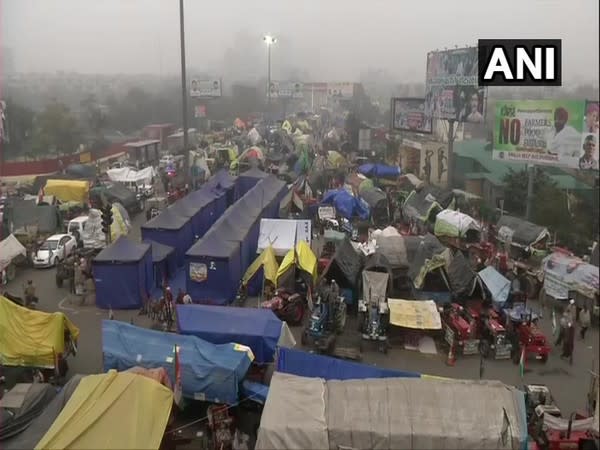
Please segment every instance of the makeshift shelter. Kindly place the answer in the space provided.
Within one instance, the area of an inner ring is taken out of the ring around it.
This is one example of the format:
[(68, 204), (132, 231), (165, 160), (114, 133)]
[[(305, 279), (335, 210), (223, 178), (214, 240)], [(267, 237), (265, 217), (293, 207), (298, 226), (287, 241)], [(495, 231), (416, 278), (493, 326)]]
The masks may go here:
[(268, 174), (255, 167), (253, 167), (248, 170), (240, 174), (238, 178), (239, 191), (239, 195), (242, 196), (255, 186), (260, 180), (268, 177)]
[(194, 235), (191, 220), (178, 214), (175, 210), (168, 208), (155, 217), (141, 226), (141, 234), (143, 240), (151, 240), (174, 248), (176, 253), (177, 261), (178, 266), (183, 266), (186, 251), (194, 243)]
[(375, 187), (365, 188), (360, 191), (360, 196), (369, 207), (371, 218), (375, 224), (385, 223), (389, 223), (389, 212), (387, 195), (380, 189)]
[(55, 205), (37, 205), (34, 200), (12, 200), (4, 206), (3, 222), (9, 224), (10, 232), (17, 235), (22, 234), (29, 234), (29, 230), (34, 230), (38, 233), (43, 234), (49, 234), (57, 232), (61, 228), (62, 222), (59, 210)]
[(336, 151), (328, 151), (327, 160), (330, 166), (330, 167), (337, 168), (345, 166), (347, 164), (346, 160), (343, 155)]
[(275, 285), (276, 283), (277, 272), (279, 266), (277, 262), (275, 253), (272, 247), (268, 245), (260, 254), (247, 269), (242, 279), (242, 284), (247, 285), (262, 268), (263, 279), (267, 280)]
[(159, 288), (163, 286), (163, 282), (174, 276), (177, 269), (177, 263), (175, 249), (169, 246), (152, 241), (145, 241), (145, 243), (150, 244), (151, 248), (153, 268), (153, 277), (155, 282), (155, 286)]
[[(169, 418), (173, 402), (173, 392), (159, 383), (144, 376), (131, 373), (121, 373), (111, 371), (105, 374), (87, 376), (82, 379), (69, 400), (48, 431), (36, 446), (36, 449), (136, 449), (159, 449)], [(139, 420), (142, 415), (145, 420)]]
[(219, 239), (239, 243), (240, 249), (240, 270), (242, 271), (250, 265), (256, 253), (256, 247), (249, 237), (251, 224), (250, 226), (242, 220), (243, 213), (241, 210), (230, 208), (227, 212), (216, 221), (213, 227), (214, 232)]
[(335, 280), (342, 291), (347, 290), (351, 294), (345, 293), (344, 297), (349, 300), (356, 300), (358, 293), (358, 289), (360, 275), (364, 262), (363, 254), (356, 251), (348, 239), (345, 239), (337, 244), (336, 243), (335, 253), (323, 271), (320, 277), (330, 280)]
[(27, 253), (26, 249), (17, 239), (14, 235), (10, 234), (10, 235), (1, 241), (0, 242), (0, 273), (4, 270), (11, 264), (13, 259), (20, 255), (26, 257)]
[[(571, 255), (560, 252), (554, 252), (544, 259), (543, 263), (544, 275), (544, 292), (556, 299), (564, 300), (570, 298), (572, 293), (575, 292), (588, 299), (593, 300), (598, 293), (599, 289), (599, 271), (597, 266), (587, 263), (580, 259)], [(588, 308), (592, 306), (588, 304)]]
[(358, 167), (358, 171), (359, 173), (371, 178), (390, 178), (394, 179), (399, 177), (401, 175), (401, 171), (400, 167), (394, 166), (385, 165), (380, 163), (367, 163), (369, 164), (364, 164)]
[(217, 194), (216, 194), (209, 189), (203, 186), (200, 190), (194, 191), (176, 203), (182, 202), (185, 205), (192, 205), (193, 208), (198, 208), (198, 212), (192, 217), (192, 229), (195, 235), (202, 237), (211, 227), (217, 219), (224, 211), (218, 210)]
[(496, 381), (446, 380), (411, 378), (392, 378), (361, 380), (324, 380), (320, 378), (307, 378), (276, 372), (271, 381), (268, 397), (262, 415), (256, 446), (256, 450), (289, 449), (314, 449), (367, 448), (390, 449), (408, 448), (422, 450), (459, 448), (466, 450), (527, 448), (527, 427), (524, 394), (517, 389)]
[(286, 323), (280, 320), (270, 309), (254, 308), (238, 308), (202, 305), (177, 305), (177, 324), (179, 333), (185, 335), (191, 335), (215, 344), (224, 344), (234, 342), (250, 348), (255, 356), (257, 363), (271, 363), (274, 359), (275, 351), (278, 346), (291, 347), (295, 346), (295, 341)]
[(193, 236), (201, 236), (205, 230), (203, 230), (201, 212), (205, 203), (198, 203), (187, 196), (179, 200), (178, 200), (168, 208), (169, 211), (181, 217), (189, 219), (191, 226)]
[(411, 192), (406, 199), (402, 207), (402, 213), (406, 221), (415, 220), (425, 224), (427, 223), (433, 225), (436, 217), (438, 213), (445, 209), (454, 209), (454, 194), (450, 191), (445, 192), (431, 186), (424, 186), (419, 189)]
[(305, 241), (301, 241), (296, 244), (295, 248), (290, 250), (285, 256), (282, 261), (277, 272), (277, 286), (285, 286), (293, 285), (297, 275), (302, 276), (309, 287), (316, 281), (318, 268), (317, 259), (309, 245)]
[(296, 349), (282, 347), (278, 349), (276, 364), (276, 368), (277, 372), (305, 377), (316, 378), (322, 378), (326, 380), (374, 379), (381, 378), (393, 378), (400, 377), (419, 378), (421, 374), (413, 372), (394, 370), (382, 368), (367, 364), (363, 364), (308, 352)]
[(90, 188), (89, 181), (75, 180), (48, 179), (44, 188), (44, 194), (54, 196), (62, 202), (74, 202), (83, 203), (87, 202)]
[(362, 220), (368, 219), (369, 215), (369, 210), (367, 205), (359, 201), (359, 199), (355, 197), (345, 190), (343, 189), (329, 190), (325, 193), (320, 204), (328, 205), (332, 205), (335, 207), (338, 214), (347, 219), (351, 219), (354, 217), (358, 217)]
[(298, 193), (293, 188), (288, 190), (286, 194), (280, 202), (279, 207), (279, 215), (278, 217), (283, 219), (290, 218), (290, 215), (295, 214), (299, 214), (303, 217), (307, 217), (307, 214), (304, 214), (305, 212), (304, 202)]
[(471, 297), (475, 292), (478, 285), (481, 289), (480, 281), (475, 272), (462, 252), (458, 251), (450, 257), (450, 262), (446, 265), (446, 270), (452, 293), (456, 298), (460, 298)]
[(96, 296), (96, 305), (101, 308), (124, 309), (133, 309), (140, 308), (154, 284), (151, 245), (146, 243), (138, 244), (132, 242), (125, 237), (121, 237), (103, 250), (92, 260), (92, 270), (95, 282)]
[(238, 188), (238, 177), (233, 176), (225, 169), (221, 169), (210, 178), (200, 190), (204, 190), (208, 188), (220, 194), (224, 193), (226, 198), (226, 207), (232, 206), (240, 196)]
[[(428, 292), (439, 292), (450, 293), (451, 288), (446, 269), (449, 259), (449, 255), (446, 247), (442, 245), (436, 237), (431, 234), (424, 235), (426, 236), (413, 238), (413, 241), (416, 241), (417, 247), (414, 258), (410, 263), (409, 275), (413, 282), (414, 288)], [(436, 300), (449, 300), (449, 298), (433, 298)]]
[(224, 304), (230, 303), (235, 296), (241, 276), (241, 262), (240, 243), (223, 239), (218, 235), (218, 231), (209, 231), (204, 237), (193, 245), (186, 253), (186, 290), (195, 302), (205, 303)]
[(491, 298), (493, 302), (499, 305), (503, 305), (506, 301), (510, 293), (511, 285), (510, 281), (501, 274), (492, 266), (489, 266), (479, 272), (478, 276), (491, 295)]
[(503, 242), (508, 242), (517, 247), (526, 247), (535, 245), (546, 239), (550, 239), (550, 234), (547, 228), (540, 226), (519, 218), (507, 215), (503, 215), (498, 221), (496, 226), (498, 231), (498, 239)]
[(390, 323), (395, 326), (417, 330), (442, 330), (441, 318), (435, 301), (431, 300), (408, 300), (388, 298), (388, 304), (390, 311)]
[(174, 350), (176, 345), (179, 349), (179, 361), (181, 368), (182, 395), (189, 399), (197, 399), (233, 405), (239, 400), (239, 387), (254, 358), (250, 350), (230, 341), (217, 345), (197, 337), (151, 330), (116, 321), (104, 320), (102, 326), (103, 364), (105, 372), (111, 369), (122, 371), (138, 366), (149, 369), (162, 367), (167, 371), (171, 380), (175, 381), (175, 357)]
[(261, 252), (270, 245), (273, 249), (276, 256), (284, 256), (289, 250), (294, 248), (297, 242), (302, 240), (310, 244), (311, 240), (311, 231), (312, 221), (308, 220), (269, 219), (268, 219), (261, 219), (260, 224), (257, 252)]
[(0, 345), (0, 360), (4, 366), (20, 366), (46, 368), (54, 368), (56, 363), (55, 357), (65, 352), (65, 336), (69, 334), (72, 340), (77, 341), (79, 334), (79, 330), (62, 312), (48, 313), (23, 307), (0, 295), (0, 328), (1, 332)]
[(479, 242), (481, 227), (477, 221), (468, 215), (457, 211), (447, 209), (438, 213), (435, 220), (434, 233), (437, 237), (457, 238), (466, 242)]

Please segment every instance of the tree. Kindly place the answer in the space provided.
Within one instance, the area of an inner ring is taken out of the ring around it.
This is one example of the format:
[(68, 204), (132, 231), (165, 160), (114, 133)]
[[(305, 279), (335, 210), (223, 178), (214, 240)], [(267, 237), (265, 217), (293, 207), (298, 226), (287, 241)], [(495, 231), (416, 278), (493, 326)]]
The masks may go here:
[(11, 98), (6, 101), (6, 113), (7, 117), (6, 124), (6, 131), (8, 138), (4, 148), (7, 156), (17, 156), (25, 153), (29, 150), (34, 124), (35, 113), (30, 109), (14, 102)]
[(106, 126), (107, 122), (105, 113), (102, 109), (97, 101), (95, 96), (92, 94), (84, 98), (80, 103), (83, 117), (86, 125), (90, 132), (92, 132), (97, 139), (102, 136), (102, 131)]
[(68, 107), (63, 104), (57, 102), (53, 102), (46, 107), (43, 112), (36, 116), (32, 142), (32, 148), (34, 152), (38, 154), (55, 153), (72, 153), (76, 151), (81, 141), (81, 131), (77, 120), (70, 111)]

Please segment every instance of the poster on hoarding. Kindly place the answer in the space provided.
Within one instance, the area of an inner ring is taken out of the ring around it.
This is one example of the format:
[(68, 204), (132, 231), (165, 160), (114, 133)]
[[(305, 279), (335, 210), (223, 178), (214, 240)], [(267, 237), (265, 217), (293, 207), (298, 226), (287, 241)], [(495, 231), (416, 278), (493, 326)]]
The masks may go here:
[(271, 98), (283, 98), (281, 99), (290, 98), (303, 98), (303, 93), (304, 87), (303, 83), (295, 82), (275, 81), (271, 81), (269, 88)]
[(194, 109), (194, 112), (195, 118), (203, 118), (207, 117), (206, 105), (196, 105)]
[(220, 80), (208, 80), (192, 79), (190, 86), (190, 96), (196, 98), (217, 98), (222, 96), (222, 88)]
[(598, 151), (597, 102), (589, 102), (573, 100), (524, 100), (520, 101), (497, 101), (496, 108), (493, 154), (494, 159), (524, 162), (535, 164), (551, 165), (583, 170), (598, 170)]
[(430, 52), (427, 56), (426, 87), (425, 103), (429, 119), (433, 118), (472, 123), (484, 123), (486, 89), (478, 87), (478, 51), (476, 47)]
[(421, 133), (432, 133), (432, 120), (431, 113), (428, 109), (428, 106), (423, 98), (394, 98), (392, 101), (392, 128), (403, 131), (411, 131)]
[(339, 82), (335, 83), (327, 83), (327, 92), (328, 96), (332, 98), (345, 99), (349, 99), (353, 98), (354, 94), (354, 83), (346, 82)]

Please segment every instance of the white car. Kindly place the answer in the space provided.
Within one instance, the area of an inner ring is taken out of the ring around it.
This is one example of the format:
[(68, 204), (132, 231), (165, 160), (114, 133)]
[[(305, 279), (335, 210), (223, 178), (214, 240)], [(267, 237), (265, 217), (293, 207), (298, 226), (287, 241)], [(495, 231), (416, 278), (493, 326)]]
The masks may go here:
[(55, 266), (58, 262), (63, 260), (72, 253), (76, 249), (77, 243), (75, 237), (69, 234), (59, 234), (48, 237), (38, 250), (33, 259), (33, 265), (37, 268), (50, 267)]

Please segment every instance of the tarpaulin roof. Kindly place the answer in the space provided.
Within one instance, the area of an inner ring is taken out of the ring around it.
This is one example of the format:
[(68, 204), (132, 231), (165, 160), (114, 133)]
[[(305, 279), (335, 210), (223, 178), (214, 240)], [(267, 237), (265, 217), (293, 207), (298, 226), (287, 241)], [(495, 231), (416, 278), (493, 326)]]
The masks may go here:
[(285, 273), (291, 268), (297, 266), (302, 270), (312, 276), (312, 281), (315, 281), (317, 277), (317, 259), (309, 245), (303, 241), (299, 241), (294, 249), (289, 250), (283, 259), (277, 273), (278, 284)]
[(370, 188), (365, 188), (360, 191), (360, 197), (368, 204), (371, 209), (380, 208), (387, 208), (387, 195), (381, 189), (374, 187)]
[(234, 342), (249, 347), (255, 355), (257, 362), (261, 363), (272, 362), (276, 348), (279, 344), (286, 346), (295, 344), (286, 323), (281, 321), (270, 309), (254, 308), (236, 308), (224, 306), (194, 305), (177, 305), (177, 319), (178, 329), (181, 334), (192, 335), (216, 344), (222, 344)]
[(369, 213), (368, 208), (359, 201), (359, 200), (344, 189), (340, 189), (336, 190), (331, 190), (326, 192), (323, 197), (321, 203), (324, 204), (330, 204), (335, 206), (337, 212), (342, 216), (348, 219), (358, 216), (360, 219), (365, 220), (369, 217)]
[(414, 255), (413, 259), (409, 259), (410, 268), (409, 275), (414, 279), (416, 278), (428, 259), (432, 259), (434, 255), (439, 255), (447, 249), (433, 234), (425, 234), (427, 235), (414, 237), (409, 241), (417, 246), (414, 253), (410, 252)]
[(526, 246), (533, 245), (545, 238), (550, 236), (548, 229), (519, 218), (507, 215), (503, 215), (497, 222), (498, 236), (501, 240), (506, 241), (510, 240), (514, 244), (522, 246)]
[(94, 258), (93, 262), (120, 262), (124, 263), (141, 261), (150, 249), (150, 245), (146, 243), (139, 243), (141, 244), (134, 243), (124, 236), (121, 236), (114, 242), (103, 250)]
[(228, 169), (222, 169), (217, 172), (208, 180), (206, 184), (212, 187), (218, 186), (224, 189), (228, 189), (235, 186), (237, 178), (229, 173)]
[(25, 248), (18, 240), (15, 236), (11, 234), (0, 242), (0, 271), (2, 270), (11, 263), (12, 259), (19, 255), (26, 256), (27, 252)]
[(189, 221), (189, 217), (185, 217), (181, 215), (179, 215), (175, 209), (168, 208), (162, 211), (159, 215), (155, 217), (141, 226), (142, 229), (157, 229), (174, 230), (178, 230), (185, 226)]
[(35, 200), (20, 200), (10, 201), (10, 207), (5, 207), (5, 216), (8, 209), (8, 218), (12, 224), (15, 232), (21, 228), (35, 226), (40, 233), (53, 233), (59, 228), (60, 220), (60, 214), (58, 208), (52, 205), (36, 205)]
[(65, 349), (65, 332), (68, 331), (73, 339), (77, 340), (79, 336), (79, 330), (62, 312), (48, 313), (29, 309), (21, 306), (0, 295), (0, 328), (1, 332), (0, 347), (0, 361), (7, 366), (17, 366), (55, 368), (55, 355), (63, 353)]
[(356, 251), (347, 238), (336, 244), (335, 254), (322, 275), (327, 278), (335, 279), (340, 286), (349, 288), (356, 287), (364, 261), (362, 254)]
[(242, 279), (243, 284), (247, 284), (257, 272), (262, 267), (265, 280), (272, 282), (275, 286), (277, 275), (278, 265), (275, 254), (272, 247), (268, 245), (260, 254), (247, 269)]
[(409, 261), (407, 257), (407, 251), (404, 237), (400, 235), (390, 235), (386, 236), (381, 234), (376, 237), (376, 246), (377, 244), (376, 252), (384, 255), (387, 261), (392, 268), (409, 268)]
[(239, 386), (253, 360), (253, 356), (249, 349), (229, 342), (217, 345), (192, 336), (156, 331), (138, 327), (123, 322), (106, 320), (102, 323), (102, 337), (104, 370), (114, 369), (125, 370), (135, 366), (147, 368), (164, 368), (169, 373), (171, 380), (175, 381), (174, 364), (174, 348), (179, 346), (179, 355), (181, 367), (183, 396), (187, 398), (234, 405), (239, 399)]
[(500, 304), (504, 304), (509, 296), (511, 285), (510, 281), (501, 274), (492, 266), (489, 266), (479, 272), (478, 275), (490, 293), (493, 301)]
[(360, 165), (357, 172), (369, 177), (386, 178), (396, 178), (401, 175), (401, 171), (399, 167), (395, 166), (390, 166), (378, 163), (373, 164), (371, 163)]
[(388, 303), (390, 311), (390, 324), (397, 326), (411, 329), (428, 330), (442, 330), (441, 319), (436, 303), (432, 300), (406, 300), (389, 298)]
[(496, 381), (481, 381), (422, 378), (391, 378), (363, 380), (324, 380), (320, 378), (308, 378), (275, 372), (271, 381), (268, 398), (263, 411), (255, 449), (259, 450), (274, 449), (309, 449), (370, 448), (387, 449), (410, 448), (415, 450), (459, 448), (467, 450), (525, 448), (527, 443), (527, 427), (524, 394), (517, 389)]
[(152, 262), (158, 262), (162, 261), (167, 258), (167, 257), (176, 250), (174, 248), (154, 241), (145, 241), (143, 242), (151, 245), (152, 255)]
[(462, 252), (458, 251), (451, 257), (451, 260), (446, 269), (452, 291), (456, 296), (470, 296), (474, 291), (477, 281), (477, 275)]
[(429, 220), (433, 220), (436, 214), (444, 208), (430, 192), (430, 190), (424, 187), (418, 191), (412, 191), (406, 199), (402, 207), (402, 212), (405, 217), (413, 219), (418, 219), (424, 222)]
[(413, 372), (402, 371), (382, 368), (371, 365), (358, 363), (290, 348), (280, 348), (278, 351), (276, 371), (280, 372), (304, 377), (321, 378), (328, 380), (370, 379), (381, 378), (408, 377), (419, 378), (420, 374)]
[(239, 252), (239, 242), (234, 242), (219, 236), (219, 232), (215, 229), (211, 229), (197, 242), (185, 252), (187, 257), (195, 257), (202, 256), (220, 258), (230, 258)]
[(44, 193), (47, 195), (52, 195), (59, 199), (60, 201), (65, 202), (71, 201), (76, 202), (87, 202), (90, 185), (89, 181), (75, 180), (64, 180), (48, 179), (44, 188)]
[(204, 205), (197, 202), (187, 196), (173, 203), (167, 210), (172, 212), (181, 217), (186, 218), (192, 218), (201, 210)]
[(560, 252), (555, 252), (544, 259), (543, 263), (544, 275), (544, 289), (547, 294), (557, 299), (564, 299), (569, 298), (569, 291), (575, 291), (588, 298), (593, 298), (598, 293), (599, 287), (599, 271), (597, 266), (587, 263), (576, 257)]
[(89, 375), (82, 379), (66, 405), (47, 432), (37, 445), (36, 449), (151, 449), (159, 448), (170, 416), (173, 400), (173, 392), (159, 383), (144, 376), (131, 373), (111, 371), (105, 374)]
[(270, 175), (269, 174), (255, 167), (253, 167), (248, 170), (240, 174), (240, 177), (252, 178), (256, 178), (261, 179), (266, 178)]
[(469, 215), (456, 211), (446, 209), (437, 214), (434, 229), (435, 236), (445, 236), (450, 237), (465, 238), (470, 231), (480, 232), (481, 228), (479, 223)]

